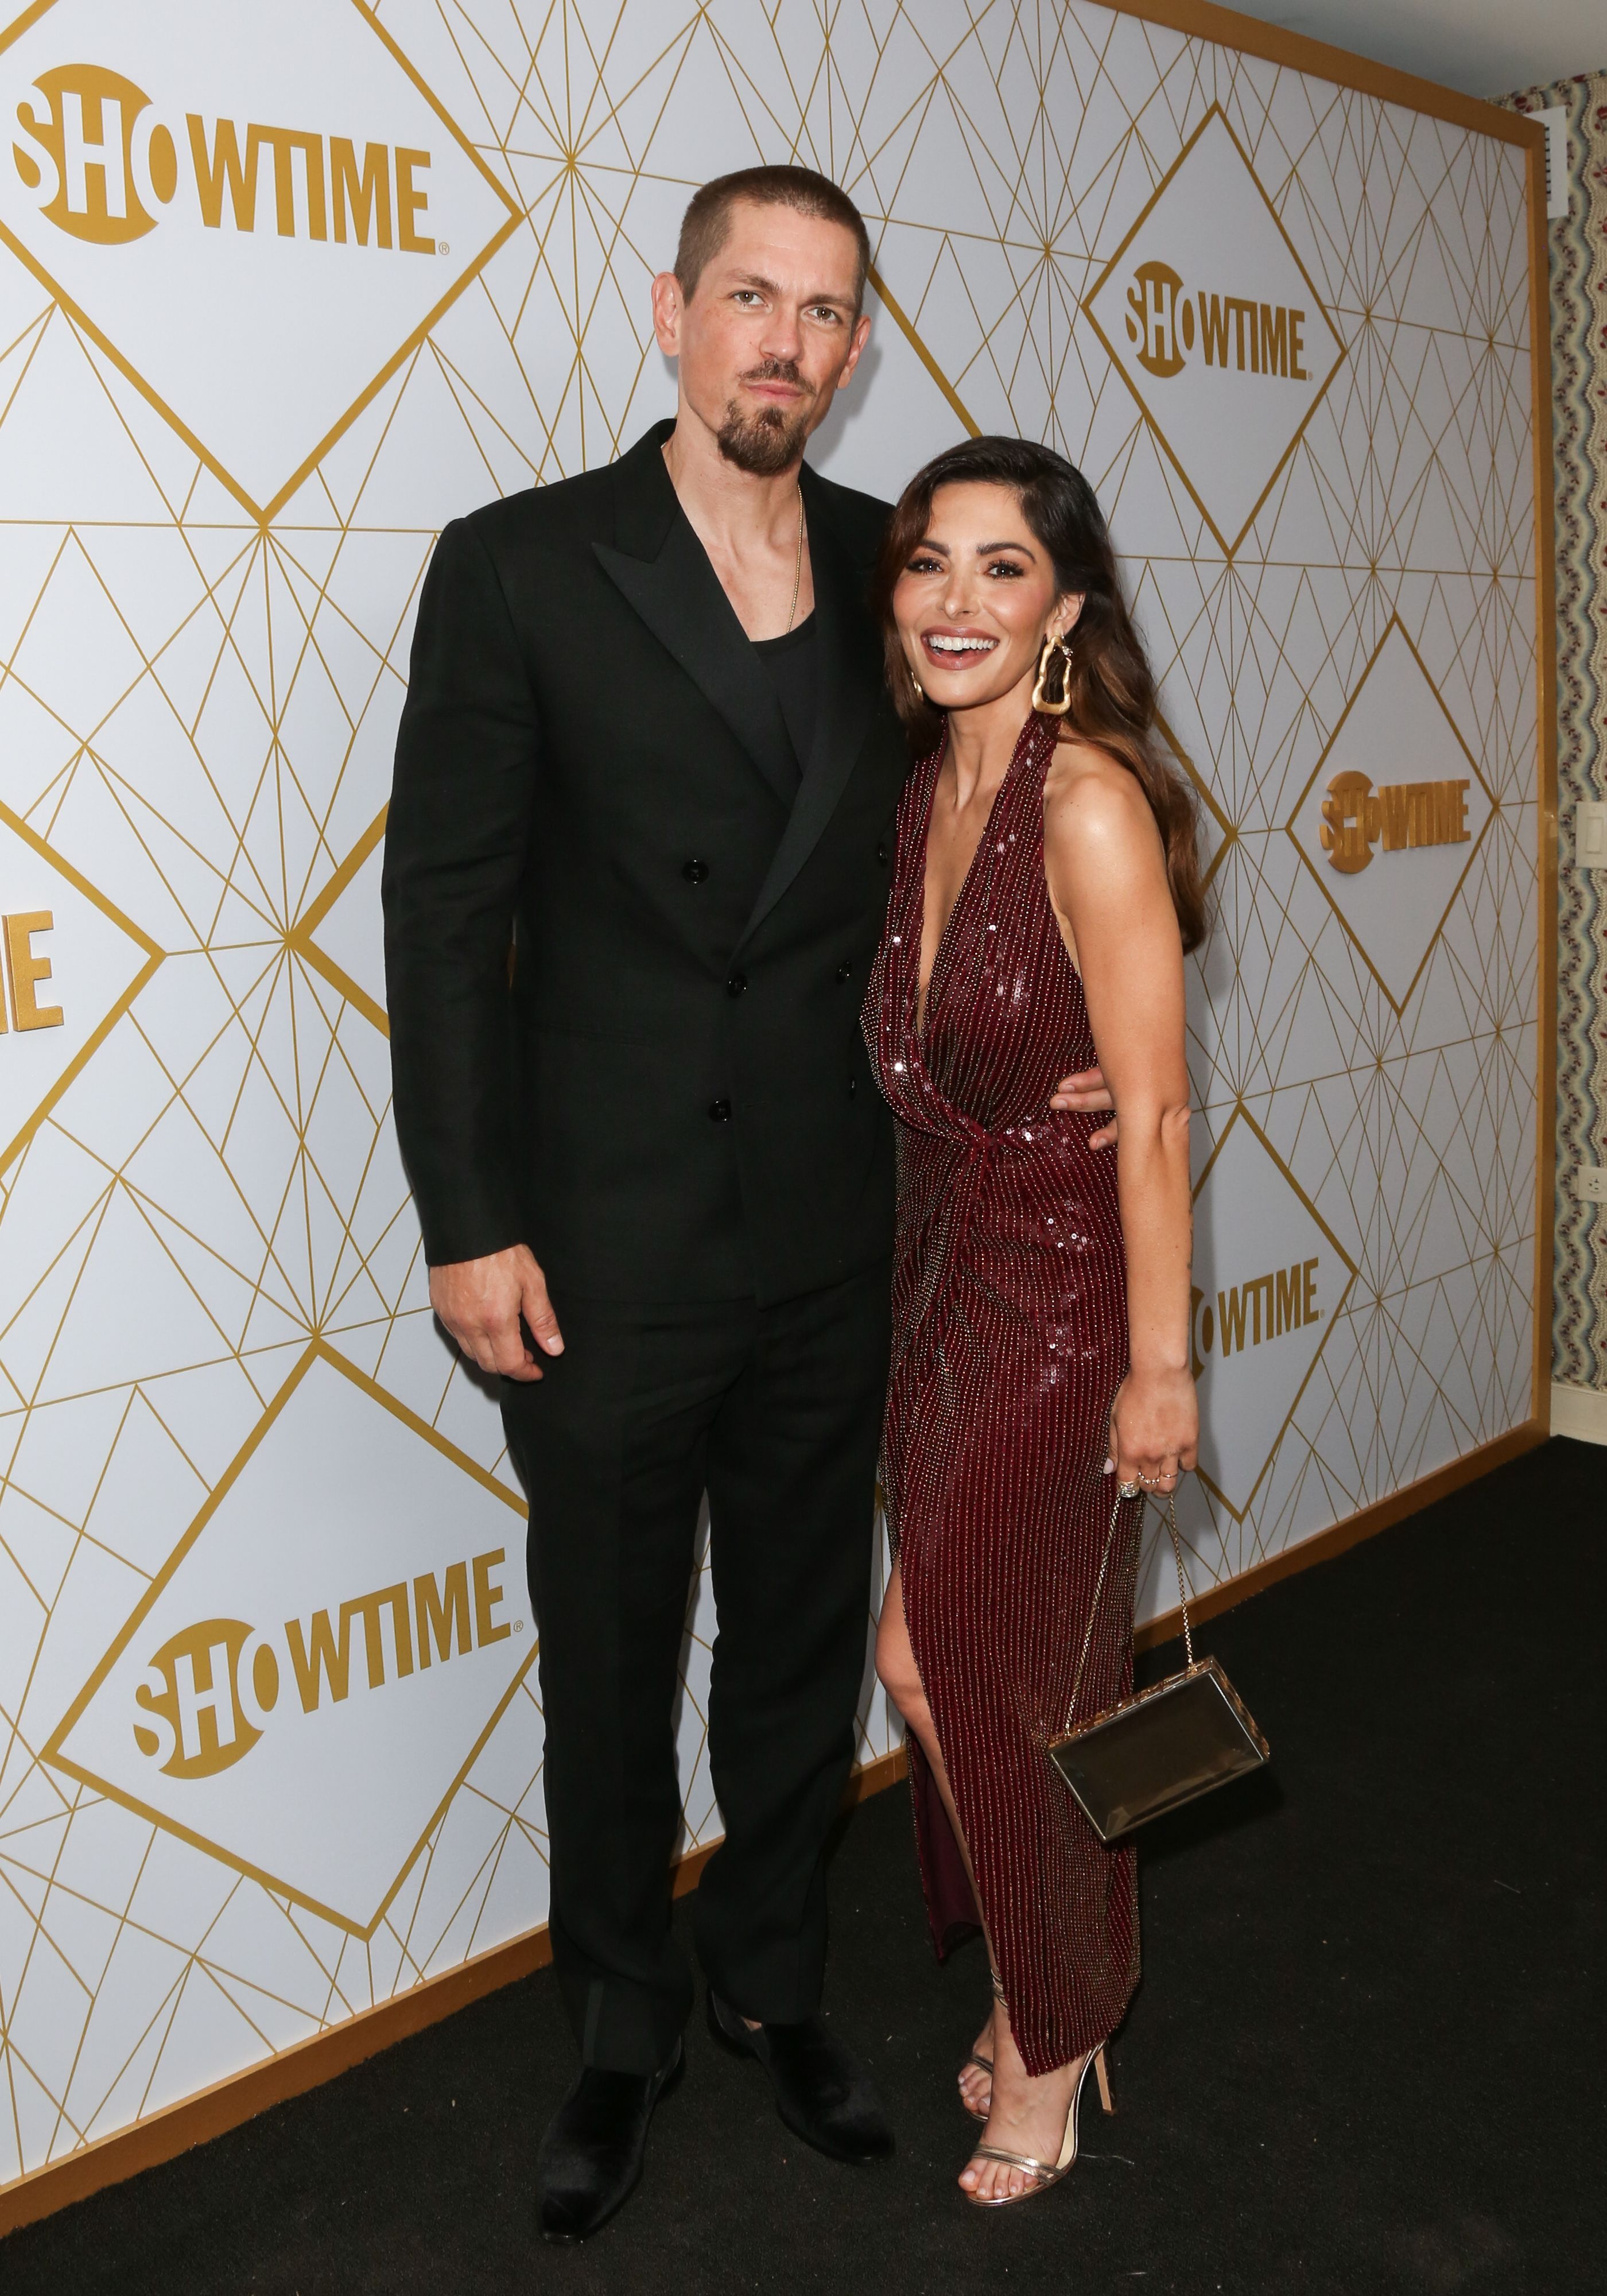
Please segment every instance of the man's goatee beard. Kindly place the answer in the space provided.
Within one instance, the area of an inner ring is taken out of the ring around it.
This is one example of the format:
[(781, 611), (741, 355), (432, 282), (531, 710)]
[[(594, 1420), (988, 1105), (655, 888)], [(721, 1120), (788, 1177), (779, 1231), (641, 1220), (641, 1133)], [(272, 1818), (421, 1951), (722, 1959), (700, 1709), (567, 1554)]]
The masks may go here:
[(789, 418), (779, 407), (767, 407), (744, 419), (734, 402), (728, 405), (726, 418), (717, 436), (721, 455), (736, 467), (750, 475), (771, 477), (784, 472), (800, 457), (808, 434), (807, 411)]

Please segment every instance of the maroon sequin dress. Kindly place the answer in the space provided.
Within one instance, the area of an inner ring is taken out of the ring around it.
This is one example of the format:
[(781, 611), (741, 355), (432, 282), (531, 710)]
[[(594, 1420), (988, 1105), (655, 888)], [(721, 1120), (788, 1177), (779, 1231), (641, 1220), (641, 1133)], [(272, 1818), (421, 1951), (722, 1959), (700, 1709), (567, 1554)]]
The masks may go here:
[[(1110, 1519), (1112, 1480), (1104, 1474), (1109, 1408), (1127, 1363), (1126, 1286), (1114, 1153), (1086, 1147), (1101, 1119), (1048, 1109), (1055, 1082), (1095, 1060), (1081, 982), (1065, 951), (1045, 883), (1042, 797), (1055, 729), (1030, 716), (935, 957), (922, 1035), (916, 1030), (927, 830), (942, 747), (913, 773), (901, 804), (889, 920), (865, 1007), (866, 1038), (898, 1125), (898, 1201), (893, 1296), (893, 1352), (882, 1467), (913, 1651), (941, 1745), (1018, 2045), (1030, 2073), (1043, 2074), (1101, 2042), (1119, 2021), (1139, 1973), (1134, 1851), (1105, 1849), (1049, 1764), (1044, 1743), (1063, 1728)], [(1087, 1719), (1129, 1685), (1139, 1507), (1124, 1505), (1077, 1707)], [(931, 1776), (911, 1741), (917, 1840), (933, 1939), (939, 1956), (977, 1923), (978, 1910)]]

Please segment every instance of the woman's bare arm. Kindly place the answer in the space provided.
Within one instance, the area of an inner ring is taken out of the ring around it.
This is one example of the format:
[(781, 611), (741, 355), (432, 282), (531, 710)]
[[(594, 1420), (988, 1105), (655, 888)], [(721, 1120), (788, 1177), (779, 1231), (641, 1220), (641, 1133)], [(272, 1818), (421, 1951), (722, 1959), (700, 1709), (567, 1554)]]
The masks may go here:
[(1120, 1478), (1164, 1483), (1170, 1471), (1195, 1464), (1199, 1412), (1190, 1369), (1189, 1316), (1192, 1226), (1183, 951), (1159, 832), (1142, 789), (1128, 771), (1086, 744), (1067, 743), (1053, 765), (1045, 790), (1045, 852), (1049, 893), (1067, 947), (1082, 978), (1096, 1052), (1119, 1119), (1117, 1185), (1127, 1270), (1130, 1367), (1113, 1411), (1113, 1455)]

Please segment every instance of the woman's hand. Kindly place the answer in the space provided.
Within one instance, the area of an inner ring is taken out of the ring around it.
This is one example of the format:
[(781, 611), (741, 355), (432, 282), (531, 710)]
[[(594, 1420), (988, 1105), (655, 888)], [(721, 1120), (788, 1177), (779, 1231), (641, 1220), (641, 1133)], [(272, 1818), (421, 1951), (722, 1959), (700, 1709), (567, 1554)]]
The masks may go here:
[(1166, 1496), (1175, 1491), (1180, 1472), (1194, 1468), (1198, 1455), (1198, 1400), (1193, 1381), (1187, 1371), (1129, 1372), (1119, 1387), (1111, 1410), (1110, 1440), (1118, 1480)]

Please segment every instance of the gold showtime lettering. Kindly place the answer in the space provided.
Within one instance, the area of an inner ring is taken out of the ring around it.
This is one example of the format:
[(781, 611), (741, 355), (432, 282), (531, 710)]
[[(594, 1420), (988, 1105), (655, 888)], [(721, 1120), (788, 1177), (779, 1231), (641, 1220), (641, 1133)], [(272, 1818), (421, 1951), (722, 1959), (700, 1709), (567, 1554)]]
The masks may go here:
[(257, 228), (262, 157), (268, 153), (274, 188), (274, 222), (278, 236), (324, 240), (355, 243), (433, 255), (437, 242), (417, 228), (429, 201), (420, 178), (430, 165), (427, 152), (367, 142), (360, 150), (348, 139), (249, 123), (242, 131), (234, 120), (219, 118), (209, 129), (201, 115), (186, 116), (188, 140), (202, 222), (209, 230), (224, 226), (225, 206), (233, 229), (250, 234)]
[(41, 986), (52, 977), (51, 959), (33, 948), (34, 938), (53, 931), (53, 913), (47, 911), (9, 914), (0, 918), (0, 940), (4, 947), (4, 993), (0, 993), (0, 1034), (11, 1028), (25, 1032), (63, 1026), (64, 1013), (59, 1005), (41, 1001)]
[(1193, 1293), (1195, 1376), (1204, 1368), (1204, 1358), (1215, 1354), (1226, 1358), (1320, 1321), (1323, 1316), (1316, 1297), (1318, 1259), (1312, 1258), (1218, 1292), (1214, 1303), (1201, 1292)]
[(1374, 791), (1369, 775), (1349, 769), (1333, 776), (1322, 806), (1321, 845), (1332, 868), (1344, 873), (1357, 873), (1369, 865), (1380, 839), (1386, 852), (1469, 842), (1467, 811), (1469, 780), (1462, 779), (1386, 785)]
[(159, 118), (147, 94), (123, 76), (89, 64), (69, 64), (42, 73), (15, 109), (11, 154), (17, 178), (39, 212), (70, 235), (100, 245), (123, 244), (149, 234), (178, 194), (186, 160), (201, 222), (206, 228), (250, 234), (271, 228), (279, 237), (435, 255), (439, 245), (428, 228), (430, 152), (418, 149), (193, 112), (172, 123)]
[(360, 1644), (362, 1673), (357, 1679), (370, 1691), (506, 1639), (518, 1627), (496, 1616), (505, 1597), (496, 1573), (505, 1562), (505, 1550), (499, 1547), (451, 1565), (439, 1577), (428, 1571), (284, 1623), (282, 1641), (234, 1619), (200, 1621), (174, 1636), (153, 1654), (135, 1692), (135, 1745), (166, 1775), (186, 1779), (215, 1775), (245, 1757), (269, 1727), (287, 1666), (304, 1715), (345, 1702), (354, 1687), (353, 1660)]
[[(389, 1643), (392, 1680), (414, 1672), (414, 1617), (418, 1624), (417, 1663), (423, 1668), (452, 1657), (455, 1636), (458, 1655), (508, 1637), (510, 1624), (494, 1621), (494, 1610), (504, 1599), (500, 1586), (493, 1586), (489, 1573), (504, 1560), (502, 1548), (448, 1568), (439, 1587), (431, 1573), (392, 1585), (340, 1605), (334, 1624), (327, 1609), (313, 1612), (305, 1632), (299, 1620), (286, 1621), (285, 1635), (303, 1712), (318, 1711), (327, 1688), (331, 1702), (344, 1702), (349, 1691), (352, 1625), (361, 1620), (367, 1687), (377, 1690), (386, 1683), (386, 1644)], [(469, 1639), (469, 1573), (473, 1580), (474, 1644)]]
[(1181, 372), (1198, 344), (1207, 366), (1307, 382), (1312, 379), (1305, 365), (1308, 314), (1305, 309), (1201, 290), (1185, 293), (1182, 277), (1164, 263), (1150, 260), (1138, 267), (1127, 290), (1127, 333), (1140, 365), (1154, 376), (1169, 377)]

